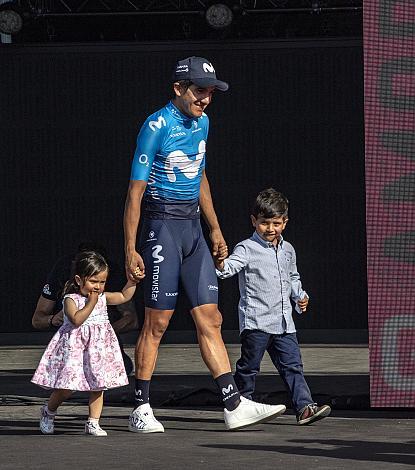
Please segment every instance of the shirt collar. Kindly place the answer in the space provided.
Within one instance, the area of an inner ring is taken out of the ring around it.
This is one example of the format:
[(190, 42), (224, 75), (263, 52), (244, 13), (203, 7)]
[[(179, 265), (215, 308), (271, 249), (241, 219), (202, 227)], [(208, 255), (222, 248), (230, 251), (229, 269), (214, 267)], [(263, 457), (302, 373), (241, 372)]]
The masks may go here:
[(189, 117), (184, 114), (170, 101), (166, 106), (167, 109), (173, 117), (177, 120), (182, 123), (192, 121), (197, 121), (197, 119)]
[(282, 249), (283, 242), (283, 238), (281, 234), (280, 236), (280, 240), (278, 245), (277, 246), (277, 247), (272, 243), (265, 241), (255, 230), (252, 236), (252, 239), (257, 242), (263, 246), (267, 248), (273, 248), (274, 250), (278, 247), (279, 248), (281, 247)]

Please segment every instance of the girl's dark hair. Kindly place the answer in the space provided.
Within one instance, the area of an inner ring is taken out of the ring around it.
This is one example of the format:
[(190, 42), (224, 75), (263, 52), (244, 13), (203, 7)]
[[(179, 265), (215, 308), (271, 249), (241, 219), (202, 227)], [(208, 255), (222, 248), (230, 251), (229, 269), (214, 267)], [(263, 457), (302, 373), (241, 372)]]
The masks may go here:
[(75, 276), (77, 275), (82, 279), (87, 279), (101, 272), (109, 269), (108, 264), (102, 255), (93, 251), (83, 251), (78, 253), (72, 263), (70, 279), (67, 281), (63, 290), (63, 296), (72, 293), (78, 293), (80, 289), (79, 285), (75, 282)]
[(268, 188), (260, 192), (257, 197), (255, 201), (254, 205), (252, 209), (252, 214), (256, 218), (261, 217), (268, 218), (279, 217), (288, 218), (288, 199), (281, 193), (272, 188)]

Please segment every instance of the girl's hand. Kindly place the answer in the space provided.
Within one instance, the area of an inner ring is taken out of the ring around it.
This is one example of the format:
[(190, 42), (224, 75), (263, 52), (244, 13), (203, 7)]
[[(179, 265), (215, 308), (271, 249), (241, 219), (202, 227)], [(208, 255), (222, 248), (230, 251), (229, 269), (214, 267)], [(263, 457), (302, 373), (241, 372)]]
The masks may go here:
[(91, 291), (88, 295), (88, 304), (92, 304), (94, 305), (98, 302), (99, 292), (95, 291)]
[(136, 284), (140, 282), (145, 277), (145, 273), (137, 266), (135, 270), (134, 271), (134, 277), (133, 281), (131, 278), (130, 280)]
[[(126, 259), (125, 264), (127, 278), (133, 282), (139, 282), (145, 275), (145, 268), (144, 263), (141, 256), (134, 250), (126, 255)], [(138, 277), (136, 273), (140, 273)], [(138, 267), (139, 271), (136, 271)]]

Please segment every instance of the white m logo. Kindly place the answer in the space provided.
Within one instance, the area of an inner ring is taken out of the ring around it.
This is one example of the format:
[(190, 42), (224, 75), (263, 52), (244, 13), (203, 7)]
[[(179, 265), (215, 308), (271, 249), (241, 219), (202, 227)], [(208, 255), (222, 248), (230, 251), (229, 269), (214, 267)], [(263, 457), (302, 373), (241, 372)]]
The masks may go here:
[(215, 73), (215, 70), (212, 64), (210, 63), (203, 63), (203, 68), (204, 72), (208, 72)]
[(152, 257), (155, 258), (154, 264), (155, 263), (161, 263), (164, 259), (164, 257), (158, 254), (160, 253), (162, 249), (162, 245), (156, 245), (152, 247)]
[(192, 160), (185, 154), (180, 150), (175, 151), (170, 153), (166, 159), (165, 166), (167, 174), (168, 179), (171, 183), (176, 181), (176, 175), (174, 171), (175, 168), (178, 168), (180, 172), (182, 172), (186, 178), (190, 179), (194, 179), (198, 174), (206, 149), (206, 142), (203, 140), (201, 140), (198, 147), (199, 152), (196, 156), (195, 160)]
[(222, 394), (225, 395), (230, 393), (234, 388), (232, 384), (231, 384), (226, 388), (222, 388)]
[(159, 116), (157, 121), (150, 121), (149, 124), (150, 129), (154, 132), (156, 130), (156, 126), (160, 130), (162, 126), (166, 126), (166, 122), (163, 116)]

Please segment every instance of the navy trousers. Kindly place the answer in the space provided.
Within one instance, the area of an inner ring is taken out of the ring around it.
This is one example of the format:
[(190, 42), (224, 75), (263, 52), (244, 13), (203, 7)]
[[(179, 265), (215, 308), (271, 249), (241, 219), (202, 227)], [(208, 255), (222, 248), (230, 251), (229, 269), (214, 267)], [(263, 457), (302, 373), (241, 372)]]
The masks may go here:
[(255, 388), (255, 384), (256, 376), (260, 370), (260, 364), (266, 350), (277, 369), (289, 392), (296, 414), (307, 405), (313, 403), (311, 393), (303, 374), (303, 367), (299, 345), (295, 333), (285, 333), (280, 335), (267, 333), (257, 330), (244, 330), (241, 335), (241, 356), (236, 365), (235, 380), (237, 386), (241, 394), (245, 397), (251, 399)]

